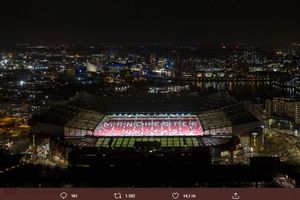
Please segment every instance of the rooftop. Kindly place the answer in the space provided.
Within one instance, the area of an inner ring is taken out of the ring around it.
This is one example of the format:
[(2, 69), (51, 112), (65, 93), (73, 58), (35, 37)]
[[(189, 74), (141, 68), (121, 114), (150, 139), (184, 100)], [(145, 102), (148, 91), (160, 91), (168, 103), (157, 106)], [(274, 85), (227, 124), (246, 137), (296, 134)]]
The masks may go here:
[(214, 111), (212, 112), (208, 112), (201, 114), (198, 116), (202, 126), (204, 130), (207, 130), (216, 128), (220, 128), (225, 127), (232, 126), (232, 122), (229, 119), (225, 114), (223, 111)]

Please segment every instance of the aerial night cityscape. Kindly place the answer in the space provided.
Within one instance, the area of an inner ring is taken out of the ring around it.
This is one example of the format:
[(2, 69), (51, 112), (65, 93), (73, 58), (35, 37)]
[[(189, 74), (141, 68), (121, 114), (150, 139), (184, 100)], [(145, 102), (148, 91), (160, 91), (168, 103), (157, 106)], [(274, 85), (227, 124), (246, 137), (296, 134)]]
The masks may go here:
[[(100, 188), (298, 188), (300, 184), (300, 3), (295, 1), (266, 1), (210, 0), (198, 2), (114, 0), (92, 1), (10, 0), (1, 3), (0, 28), (0, 188), (78, 188), (83, 187)], [(115, 194), (115, 199), (119, 199), (119, 194)]]

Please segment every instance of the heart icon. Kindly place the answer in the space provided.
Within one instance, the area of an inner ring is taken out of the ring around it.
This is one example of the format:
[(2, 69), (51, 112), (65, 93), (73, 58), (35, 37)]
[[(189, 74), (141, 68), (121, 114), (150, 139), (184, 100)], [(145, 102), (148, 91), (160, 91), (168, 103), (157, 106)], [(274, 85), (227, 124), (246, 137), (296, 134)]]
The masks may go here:
[(174, 199), (178, 199), (179, 195), (179, 193), (176, 192), (172, 193), (173, 200)]
[(67, 196), (68, 196), (66, 192), (61, 192), (60, 195), (61, 199), (63, 199), (63, 200), (67, 198)]

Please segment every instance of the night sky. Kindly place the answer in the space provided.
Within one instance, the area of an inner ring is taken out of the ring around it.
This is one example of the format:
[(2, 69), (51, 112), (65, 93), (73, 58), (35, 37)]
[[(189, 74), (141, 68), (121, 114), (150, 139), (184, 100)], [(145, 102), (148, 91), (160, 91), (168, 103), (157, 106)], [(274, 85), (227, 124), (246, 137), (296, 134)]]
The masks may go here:
[(186, 0), (179, 1), (165, 0), (92, 0), (13, 0), (8, 0), (0, 2), (0, 44), (29, 42), (36, 43), (44, 42), (51, 43), (73, 42), (78, 43), (107, 43), (111, 42), (126, 43), (156, 43), (165, 42), (188, 43), (246, 42), (272, 43), (295, 42), (300, 41), (300, 1), (294, 0), (277, 1), (273, 0)]

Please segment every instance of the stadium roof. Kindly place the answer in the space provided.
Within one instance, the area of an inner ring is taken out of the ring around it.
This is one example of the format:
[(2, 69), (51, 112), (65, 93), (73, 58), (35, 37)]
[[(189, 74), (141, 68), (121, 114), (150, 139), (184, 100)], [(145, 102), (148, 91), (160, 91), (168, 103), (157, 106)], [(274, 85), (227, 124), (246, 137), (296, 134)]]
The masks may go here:
[(230, 120), (228, 118), (223, 111), (212, 111), (214, 112), (209, 112), (201, 114), (198, 116), (202, 126), (204, 130), (207, 130), (216, 128), (220, 128), (225, 127), (232, 126), (232, 124)]
[(65, 127), (81, 129), (93, 131), (102, 119), (103, 117), (103, 115), (97, 112), (84, 110), (81, 110), (81, 111), (70, 119), (65, 125)]
[[(144, 97), (126, 97), (121, 99), (119, 98), (97, 96), (86, 93), (81, 93), (68, 101), (68, 102), (51, 107), (48, 111), (35, 116), (31, 121), (36, 122), (41, 122), (70, 128), (70, 133), (76, 129), (83, 135), (85, 130), (92, 133), (105, 115), (114, 113), (133, 114), (186, 114), (199, 113), (199, 119), (203, 129), (206, 130), (215, 128), (224, 127), (256, 121), (256, 119), (251, 113), (247, 111), (242, 103), (238, 103), (225, 93), (217, 93), (210, 95), (203, 96), (203, 98), (189, 96), (185, 98), (155, 98), (150, 96)], [(42, 131), (47, 131), (47, 127)]]
[(185, 113), (189, 112), (196, 113), (200, 113), (206, 111), (218, 109), (232, 104), (236, 103), (236, 100), (224, 92), (220, 92), (208, 95), (197, 97), (199, 96), (186, 95), (188, 96), (181, 97), (174, 95), (166, 96), (162, 95), (160, 96), (148, 94), (138, 95), (124, 96), (123, 95), (121, 99), (119, 96), (106, 96), (106, 97), (94, 95), (89, 94), (85, 92), (82, 92), (73, 97), (68, 103), (68, 104), (84, 109), (97, 111), (101, 112), (112, 113), (166, 113)]
[(242, 101), (241, 103), (237, 103), (225, 106), (220, 109), (219, 110), (223, 111), (227, 117), (232, 123), (233, 125), (247, 123), (251, 122), (258, 121), (256, 117), (251, 114), (245, 107)]

